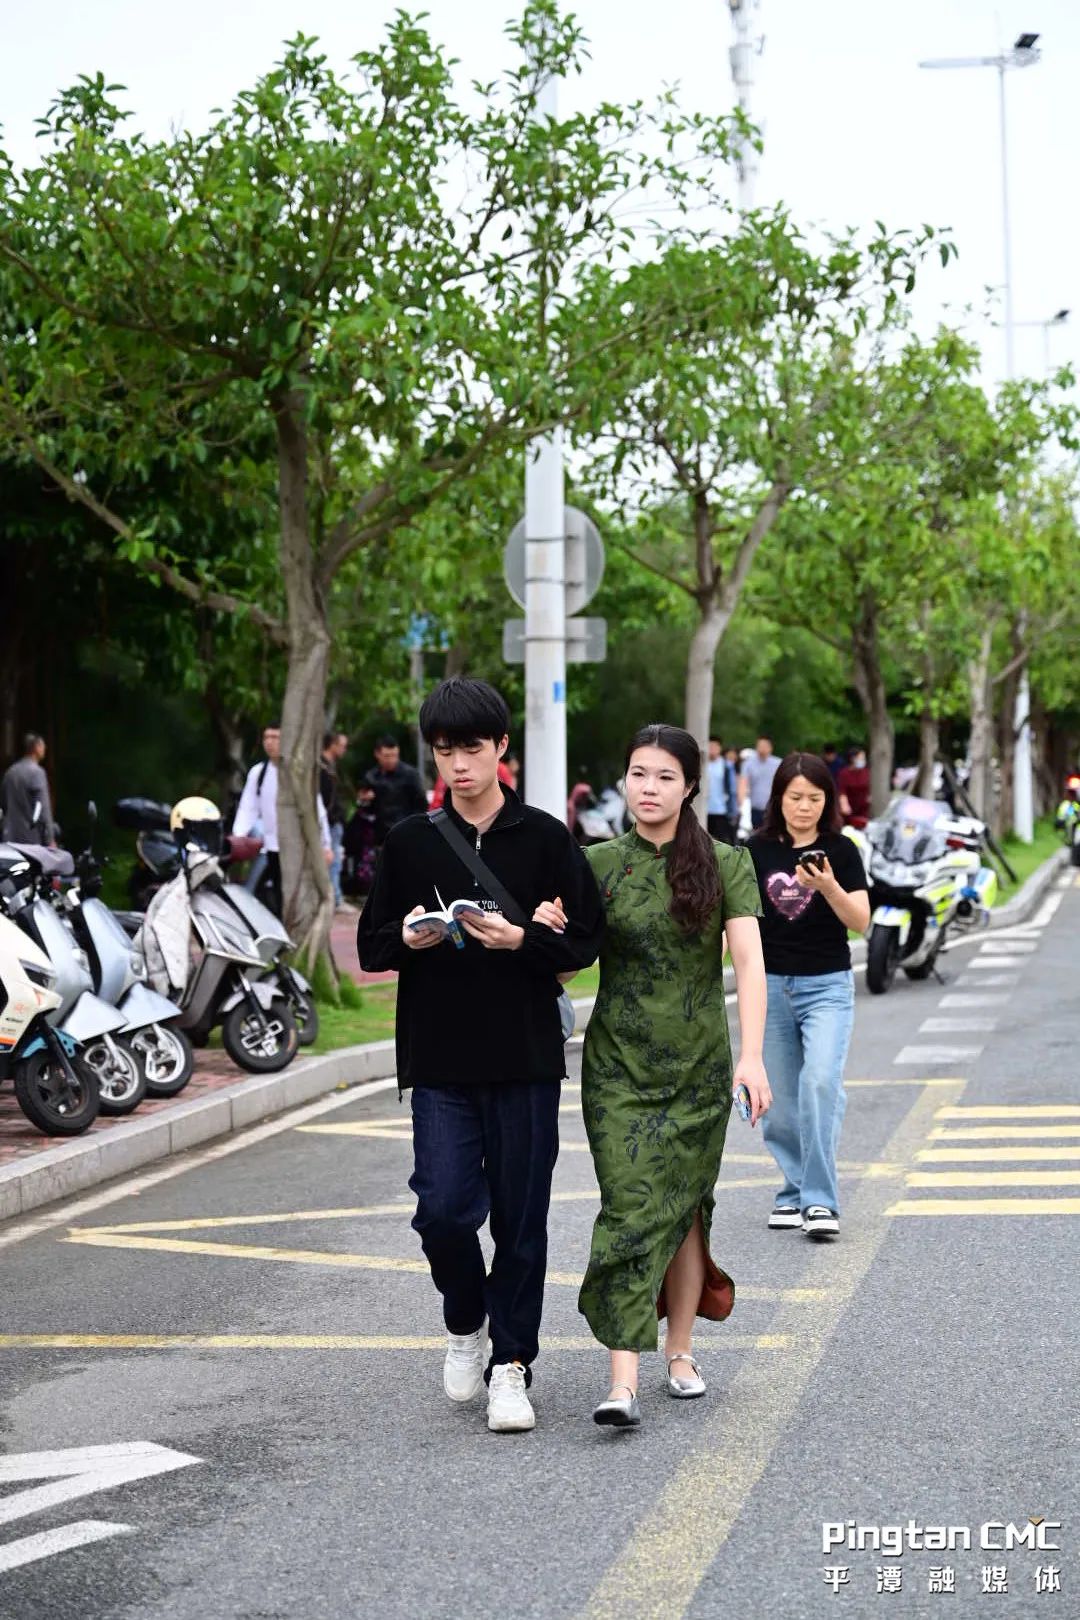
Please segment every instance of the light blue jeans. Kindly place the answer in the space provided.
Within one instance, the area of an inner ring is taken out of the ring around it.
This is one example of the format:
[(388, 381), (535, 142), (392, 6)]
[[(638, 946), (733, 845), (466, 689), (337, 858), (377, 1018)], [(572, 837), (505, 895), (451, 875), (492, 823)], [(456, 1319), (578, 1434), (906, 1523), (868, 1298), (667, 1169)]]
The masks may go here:
[(330, 828), (333, 859), (329, 869), (330, 879), (336, 906), (340, 907), (342, 900), (341, 880), (343, 864), (343, 843), (344, 825), (336, 823)]
[(854, 1019), (854, 979), (850, 971), (827, 974), (793, 976), (767, 975), (768, 999), (763, 1058), (774, 1102), (762, 1119), (763, 1137), (785, 1180), (774, 1204), (805, 1209), (817, 1204), (839, 1212), (836, 1159), (840, 1131), (846, 1104), (843, 1075)]

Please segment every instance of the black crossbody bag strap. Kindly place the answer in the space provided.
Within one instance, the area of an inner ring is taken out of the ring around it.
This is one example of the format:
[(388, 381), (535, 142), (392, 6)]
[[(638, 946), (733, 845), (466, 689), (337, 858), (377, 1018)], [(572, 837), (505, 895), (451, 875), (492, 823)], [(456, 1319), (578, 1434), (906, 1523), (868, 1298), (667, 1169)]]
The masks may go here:
[(443, 809), (428, 812), (428, 819), (465, 866), (496, 903), (509, 922), (515, 926), (526, 927), (528, 922), (524, 911), (490, 870), (477, 852), (462, 835)]

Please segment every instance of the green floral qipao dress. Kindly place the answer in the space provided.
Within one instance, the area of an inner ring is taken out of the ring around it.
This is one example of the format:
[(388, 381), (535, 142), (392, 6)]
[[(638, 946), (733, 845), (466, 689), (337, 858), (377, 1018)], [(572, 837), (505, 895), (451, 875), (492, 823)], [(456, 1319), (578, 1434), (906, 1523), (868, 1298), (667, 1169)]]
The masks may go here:
[[(586, 1033), (582, 1069), (582, 1108), (602, 1198), (578, 1305), (598, 1340), (611, 1349), (655, 1350), (664, 1276), (700, 1207), (707, 1254), (714, 1198), (731, 1104), (732, 1063), (723, 986), (722, 932), (731, 917), (760, 916), (759, 888), (748, 851), (715, 844), (723, 896), (703, 935), (686, 936), (668, 912), (671, 894), (666, 875), (667, 843), (660, 850), (634, 832), (586, 850), (605, 905), (606, 927), (600, 958), (600, 989)], [(721, 1320), (733, 1308), (734, 1284), (710, 1259), (698, 1314)]]

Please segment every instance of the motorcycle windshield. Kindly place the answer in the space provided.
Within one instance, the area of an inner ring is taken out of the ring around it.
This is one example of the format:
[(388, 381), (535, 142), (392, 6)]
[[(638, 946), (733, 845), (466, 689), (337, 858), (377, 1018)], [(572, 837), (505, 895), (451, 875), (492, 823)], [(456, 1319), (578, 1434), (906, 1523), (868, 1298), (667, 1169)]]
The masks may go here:
[(874, 853), (888, 861), (913, 866), (919, 866), (942, 857), (947, 853), (946, 833), (940, 826), (943, 813), (947, 814), (947, 808), (925, 799), (907, 797), (894, 802), (881, 819), (871, 824), (867, 830)]

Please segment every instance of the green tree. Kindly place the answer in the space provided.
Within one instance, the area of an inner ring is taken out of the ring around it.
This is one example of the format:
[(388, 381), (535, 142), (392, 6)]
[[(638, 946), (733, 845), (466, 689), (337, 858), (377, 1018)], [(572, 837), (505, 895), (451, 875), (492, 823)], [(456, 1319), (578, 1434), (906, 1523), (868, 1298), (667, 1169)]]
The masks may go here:
[[(6, 333), (0, 395), (6, 427), (58, 485), (112, 528), (122, 555), (195, 603), (258, 625), (287, 651), (279, 821), (287, 921), (311, 952), (326, 940), (332, 906), (314, 814), (316, 759), (331, 659), (330, 599), (350, 559), (375, 552), (491, 457), (580, 408), (600, 372), (615, 373), (634, 336), (608, 319), (598, 340), (566, 314), (574, 263), (619, 255), (630, 237), (618, 211), (635, 194), (678, 209), (716, 199), (711, 177), (729, 145), (725, 120), (682, 117), (669, 97), (654, 111), (610, 105), (554, 122), (536, 120), (538, 85), (577, 70), (583, 47), (579, 29), (548, 0), (534, 0), (510, 31), (521, 60), (501, 84), (482, 86), (478, 115), (454, 102), (449, 66), (419, 23), (399, 13), (381, 50), (358, 52), (348, 79), (336, 75), (308, 38), (291, 42), (282, 61), (203, 133), (183, 132), (162, 143), (129, 132), (113, 85), (88, 77), (60, 96), (42, 125), (51, 143), (39, 165), (20, 175), (4, 169), (0, 259), (33, 313), (30, 332)], [(177, 460), (251, 478), (260, 498), (275, 484), (278, 566), (284, 605), (217, 573), (214, 564), (144, 511), (116, 510), (108, 488), (81, 481), (84, 468), (119, 463), (132, 473), (156, 461), (163, 443)], [(239, 471), (226, 448), (229, 425), (236, 436), (258, 431), (261, 453)]]

